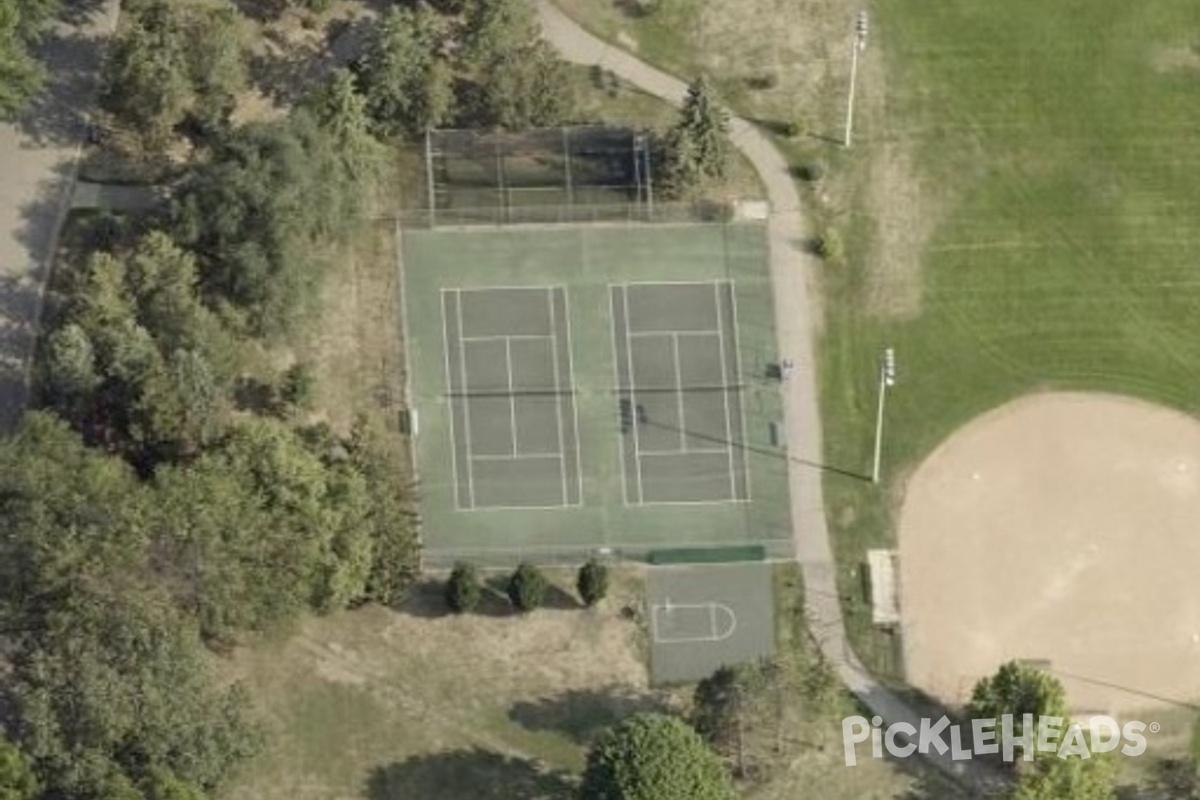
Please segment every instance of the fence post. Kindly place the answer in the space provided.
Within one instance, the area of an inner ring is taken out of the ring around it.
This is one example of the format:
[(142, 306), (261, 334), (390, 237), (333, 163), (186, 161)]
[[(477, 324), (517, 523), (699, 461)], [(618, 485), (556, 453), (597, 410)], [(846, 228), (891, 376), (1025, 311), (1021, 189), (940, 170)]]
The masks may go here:
[(429, 213), (429, 228), (434, 229), (436, 222), (435, 218), (436, 212), (436, 196), (433, 169), (432, 146), (432, 139), (431, 130), (427, 128), (425, 134), (425, 155), (427, 179), (427, 186)]

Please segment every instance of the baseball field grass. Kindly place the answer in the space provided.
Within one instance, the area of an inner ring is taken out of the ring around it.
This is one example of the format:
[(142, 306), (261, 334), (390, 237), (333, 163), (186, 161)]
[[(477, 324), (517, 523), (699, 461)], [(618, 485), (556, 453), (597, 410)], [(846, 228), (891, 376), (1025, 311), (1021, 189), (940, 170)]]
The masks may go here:
[[(870, 32), (860, 67), (854, 149), (839, 148), (853, 17), (856, 9), (839, 0), (810, 0), (773, 7), (773, 0), (753, 0), (757, 12), (725, 18), (673, 0), (656, 4), (694, 17), (659, 44), (650, 14), (615, 13), (609, 0), (561, 0), (562, 7), (593, 30), (620, 42), (633, 41), (642, 56), (673, 71), (714, 70), (734, 110), (760, 120), (801, 119), (808, 135), (778, 143), (798, 163), (825, 163), (824, 178), (804, 190), (813, 230), (838, 230), (846, 255), (824, 266), (820, 385), (827, 465), (852, 473), (870, 473), (881, 350), (895, 347), (899, 379), (887, 402), (883, 481), (880, 487), (829, 471), (826, 501), (850, 632), (861, 655), (881, 677), (903, 677), (893, 640), (872, 629), (861, 567), (866, 548), (894, 544), (893, 522), (906, 476), (944, 439), (972, 417), (1023, 394), (1040, 389), (1100, 390), (1129, 394), (1187, 411), (1200, 411), (1200, 228), (1200, 156), (1195, 148), (1200, 112), (1200, 6), (1187, 0), (1034, 2), (883, 0), (869, 4)], [(730, 77), (760, 72), (771, 77), (769, 89), (731, 93)], [(788, 24), (754, 25), (760, 16)]]
[[(843, 569), (843, 591), (853, 628), (865, 635), (870, 620), (853, 567), (867, 546), (889, 542), (903, 479), (936, 445), (967, 420), (1021, 394), (1040, 389), (1100, 390), (1130, 394), (1191, 412), (1200, 409), (1200, 232), (1194, 224), (1200, 205), (1195, 134), (1200, 122), (1200, 6), (1181, 0), (1128, 4), (1108, 0), (1052, 3), (1019, 0), (1001, 5), (978, 0), (934, 4), (905, 0), (876, 4), (873, 31), (881, 41), (889, 90), (863, 146), (863, 159), (904, 159), (908, 181), (895, 192), (900, 209), (869, 203), (847, 217), (849, 264), (841, 274), (827, 274), (827, 318), (821, 378), (828, 460), (840, 466), (869, 465), (877, 392), (877, 361), (884, 345), (896, 348), (899, 378), (888, 400), (882, 489), (830, 476), (827, 500)], [(896, 666), (879, 637), (859, 635), (860, 650), (884, 673)], [(866, 194), (888, 169), (873, 166), (858, 177)], [(912, 219), (903, 238), (890, 232), (901, 215)]]

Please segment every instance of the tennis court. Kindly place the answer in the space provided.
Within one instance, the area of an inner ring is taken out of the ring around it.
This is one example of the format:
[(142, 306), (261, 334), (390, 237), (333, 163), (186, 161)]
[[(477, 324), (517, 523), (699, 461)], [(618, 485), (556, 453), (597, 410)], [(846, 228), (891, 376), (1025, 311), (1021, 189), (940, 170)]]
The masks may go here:
[(723, 502), (749, 500), (749, 480), (744, 449), (745, 427), (742, 405), (734, 287), (730, 280), (692, 283), (636, 283), (610, 286), (625, 499), (626, 504)]
[[(597, 552), (613, 558), (640, 558), (662, 549), (760, 547), (765, 558), (787, 558), (792, 551), (786, 455), (773, 433), (782, 416), (778, 381), (769, 376), (769, 365), (778, 363), (765, 231), (761, 225), (656, 225), (402, 230), (403, 279), (420, 504), (423, 564), (440, 568), (462, 558), (491, 566), (509, 566), (521, 561), (576, 563)], [(640, 405), (642, 420), (636, 431), (628, 428)]]
[(581, 496), (577, 413), (574, 399), (566, 291), (561, 287), (492, 287), (484, 289), (443, 288), (441, 296), (456, 505), (461, 510), (492, 508), (548, 508), (579, 505)]

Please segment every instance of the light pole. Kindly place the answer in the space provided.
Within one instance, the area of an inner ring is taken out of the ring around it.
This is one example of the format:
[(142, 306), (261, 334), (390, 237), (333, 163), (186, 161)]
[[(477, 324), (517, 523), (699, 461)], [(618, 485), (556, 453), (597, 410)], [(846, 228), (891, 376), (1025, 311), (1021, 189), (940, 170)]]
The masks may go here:
[(852, 47), (852, 63), (845, 129), (844, 146), (848, 148), (851, 146), (856, 79), (859, 55), (865, 48), (868, 29), (868, 20), (867, 13), (864, 9), (857, 16), (855, 26), (855, 35)]
[(879, 377), (879, 389), (875, 443), (872, 477), (872, 483), (878, 484), (880, 479), (883, 425), (885, 401), (887, 390), (895, 384), (895, 363), (894, 350), (890, 347), (885, 350), (883, 358), (880, 364)]

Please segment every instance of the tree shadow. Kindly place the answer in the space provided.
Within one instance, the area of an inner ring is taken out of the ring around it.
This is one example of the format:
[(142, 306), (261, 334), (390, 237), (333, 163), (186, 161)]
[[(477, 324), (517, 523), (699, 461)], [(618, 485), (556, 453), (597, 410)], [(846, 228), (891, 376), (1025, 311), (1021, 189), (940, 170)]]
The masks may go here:
[(249, 65), (251, 81), (264, 95), (281, 105), (290, 105), (297, 102), (338, 68), (350, 65), (363, 51), (367, 38), (375, 27), (375, 19), (369, 14), (352, 19), (334, 19), (326, 26), (324, 42), (317, 48), (303, 47), (287, 41), (276, 32), (268, 31), (265, 36), (268, 52), (252, 58)]
[(263, 23), (273, 22), (279, 19), (289, 6), (287, 0), (233, 0), (233, 4), (240, 14), (256, 22)]
[(543, 601), (542, 607), (547, 609), (569, 611), (584, 609), (583, 603), (572, 593), (552, 582), (547, 588)]
[(96, 13), (104, 12), (107, 5), (107, 0), (70, 0), (70, 2), (62, 3), (57, 11), (56, 19), (68, 25), (75, 26), (87, 24)]
[(1126, 785), (1118, 787), (1116, 793), (1118, 800), (1197, 800), (1200, 796), (1200, 772), (1195, 764), (1188, 759), (1168, 758), (1156, 761), (1151, 775), (1137, 785)]
[[(54, 29), (42, 38), (33, 49), (33, 54), (45, 69), (47, 80), (43, 89), (16, 120), (17, 127), (24, 136), (31, 140), (27, 147), (39, 148), (48, 146), (73, 147), (84, 138), (87, 117), (99, 87), (99, 76), (102, 60), (103, 39), (75, 30)], [(91, 14), (79, 14), (79, 25), (85, 25)]]
[(452, 613), (445, 600), (445, 581), (426, 579), (411, 587), (405, 600), (394, 607), (394, 611), (423, 619), (436, 619), (448, 616)]
[(0, 433), (13, 432), (16, 428), (28, 401), (30, 389), (28, 375), (36, 342), (35, 320), (39, 294), (38, 284), (26, 277), (0, 276)]
[(647, 17), (654, 13), (656, 0), (613, 0), (613, 6), (625, 17), (631, 19), (639, 19)]
[(797, 132), (793, 124), (786, 121), (760, 118), (747, 118), (747, 121), (757, 126), (770, 134), (787, 138), (791, 138), (795, 136)]
[(508, 718), (530, 731), (553, 731), (564, 734), (579, 744), (589, 745), (605, 730), (639, 712), (666, 712), (669, 708), (663, 697), (653, 694), (640, 693), (624, 686), (614, 685), (596, 689), (583, 689), (571, 690), (555, 696), (515, 703), (508, 711)]
[(513, 757), (479, 748), (421, 756), (374, 769), (368, 777), (366, 791), (369, 800), (534, 800), (570, 800), (576, 787), (572, 776), (530, 760)]

